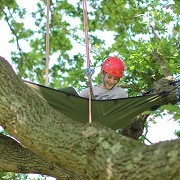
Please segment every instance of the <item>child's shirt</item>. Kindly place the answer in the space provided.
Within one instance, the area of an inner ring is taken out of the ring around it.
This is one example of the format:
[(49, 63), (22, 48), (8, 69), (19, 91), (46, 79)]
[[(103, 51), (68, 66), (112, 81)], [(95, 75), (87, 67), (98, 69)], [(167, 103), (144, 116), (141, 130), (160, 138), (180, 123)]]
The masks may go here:
[[(103, 100), (112, 99), (124, 98), (128, 97), (128, 95), (123, 88), (119, 87), (116, 87), (116, 86), (111, 89), (112, 90), (104, 89), (103, 89), (98, 86), (94, 86), (96, 87), (92, 87), (92, 89), (95, 99), (99, 100)], [(89, 97), (88, 92), (88, 88), (84, 89), (80, 94), (81, 98), (82, 97), (88, 98)]]

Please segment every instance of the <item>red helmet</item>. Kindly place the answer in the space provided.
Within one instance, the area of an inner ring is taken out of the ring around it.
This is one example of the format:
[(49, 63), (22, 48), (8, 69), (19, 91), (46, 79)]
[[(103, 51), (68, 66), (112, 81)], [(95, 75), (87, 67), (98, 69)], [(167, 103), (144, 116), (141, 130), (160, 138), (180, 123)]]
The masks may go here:
[(121, 59), (120, 59), (116, 57), (108, 57), (103, 63), (101, 69), (103, 71), (113, 76), (120, 78), (124, 75), (123, 74), (125, 68), (124, 64)]

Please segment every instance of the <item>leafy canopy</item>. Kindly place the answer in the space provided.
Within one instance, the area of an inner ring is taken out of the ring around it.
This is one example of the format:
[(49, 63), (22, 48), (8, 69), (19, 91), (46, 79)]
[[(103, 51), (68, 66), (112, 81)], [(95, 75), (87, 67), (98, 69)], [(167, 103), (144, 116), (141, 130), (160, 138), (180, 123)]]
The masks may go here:
[[(88, 2), (88, 8), (89, 36), (91, 51), (92, 67), (100, 66), (104, 58), (110, 55), (116, 55), (122, 58), (126, 65), (125, 77), (123, 78), (123, 82), (128, 88), (130, 95), (139, 94), (142, 89), (147, 90), (152, 87), (153, 82), (168, 74), (173, 75), (178, 73), (178, 55), (179, 51), (178, 42), (178, 32), (179, 28), (178, 21), (178, 1), (147, 1), (143, 0), (139, 1), (133, 1), (119, 0), (113, 1), (109, 0), (103, 1), (97, 1), (93, 0)], [(86, 85), (86, 78), (84, 72), (86, 63), (84, 34), (83, 29), (82, 1), (78, 1), (72, 4), (65, 0), (63, 1), (51, 1), (50, 12), (50, 86), (56, 88), (71, 85), (80, 90)], [(17, 52), (12, 52), (12, 61), (17, 67), (18, 73), (21, 77), (44, 84), (46, 48), (45, 42), (46, 38), (46, 1), (38, 1), (37, 7), (33, 9), (33, 12), (28, 12), (14, 1), (3, 1), (0, 6), (1, 10), (0, 17), (8, 22), (12, 35), (10, 42), (16, 44), (18, 48)], [(108, 32), (112, 32), (114, 35), (110, 37), (111, 42), (107, 45), (105, 40), (100, 37), (101, 32), (108, 36)], [(26, 22), (27, 14), (31, 13), (31, 26)], [(154, 56), (155, 51), (161, 58), (160, 63)], [(94, 83), (97, 83), (98, 78), (93, 77)], [(167, 74), (165, 74), (163, 67), (166, 67)], [(98, 74), (98, 68), (95, 68), (95, 69)]]

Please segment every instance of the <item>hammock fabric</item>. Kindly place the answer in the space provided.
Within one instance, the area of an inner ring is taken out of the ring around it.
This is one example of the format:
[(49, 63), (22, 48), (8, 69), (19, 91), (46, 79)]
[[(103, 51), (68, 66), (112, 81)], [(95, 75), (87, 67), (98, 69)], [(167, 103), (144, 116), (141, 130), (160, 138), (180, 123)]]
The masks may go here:
[[(164, 97), (162, 93), (153, 94), (149, 95), (132, 97), (116, 99), (106, 100), (92, 100), (92, 122), (98, 122), (105, 126), (110, 128), (114, 130), (125, 127), (132, 122), (135, 117), (145, 111), (148, 110), (160, 102)], [(48, 104), (65, 115), (76, 121), (84, 123), (88, 123), (88, 99), (78, 96), (78, 94), (73, 87), (70, 87), (59, 90), (53, 89), (48, 87), (33, 83), (25, 81), (26, 84), (34, 90), (42, 97), (46, 100)]]

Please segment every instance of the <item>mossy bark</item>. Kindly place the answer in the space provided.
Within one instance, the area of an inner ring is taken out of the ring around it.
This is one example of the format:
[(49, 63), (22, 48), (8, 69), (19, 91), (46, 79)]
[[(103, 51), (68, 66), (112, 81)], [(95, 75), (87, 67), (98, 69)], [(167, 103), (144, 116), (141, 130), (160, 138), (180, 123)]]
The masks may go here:
[[(45, 100), (40, 97), (32, 90), (27, 86), (23, 82), (14, 72), (11, 67), (5, 59), (0, 58), (0, 125), (11, 135), (20, 142), (20, 144), (46, 162), (53, 165), (58, 168), (71, 174), (75, 174), (74, 179), (144, 179), (172, 179), (178, 178), (180, 165), (179, 164), (179, 152), (180, 146), (179, 141), (166, 142), (150, 146), (146, 146), (134, 140), (122, 136), (110, 129), (94, 123), (90, 124), (83, 124), (75, 122), (62, 114), (56, 111), (49, 106)], [(54, 173), (54, 177), (60, 177), (58, 174)], [(8, 171), (8, 167), (3, 170)], [(29, 174), (31, 171), (29, 168)]]

